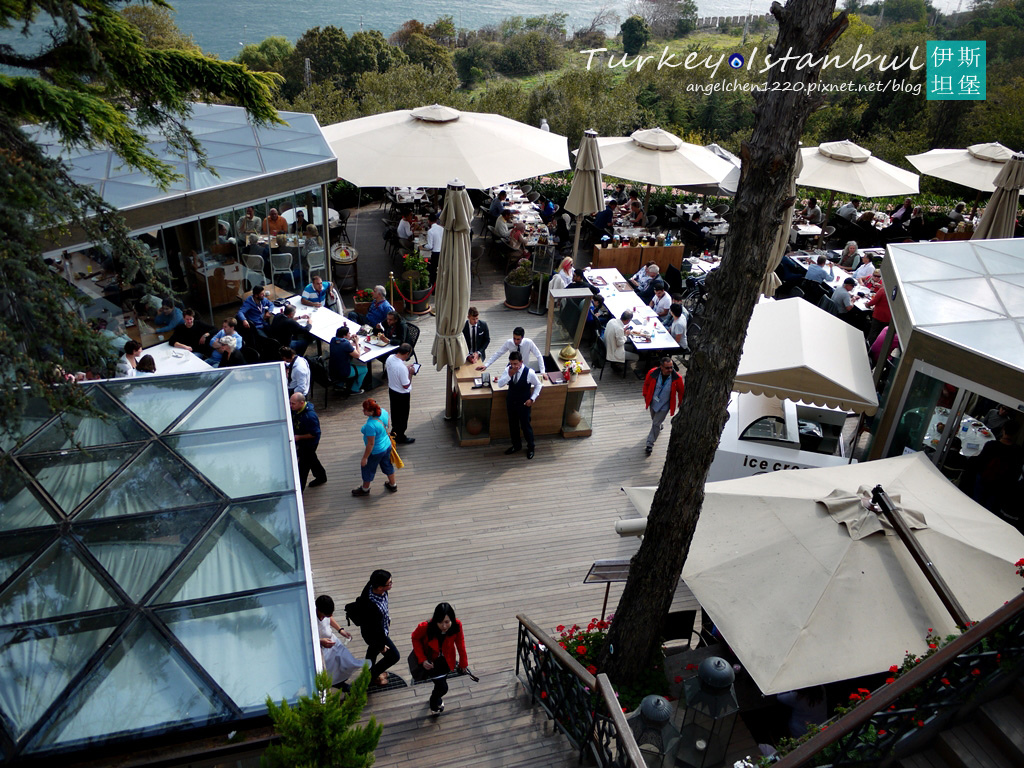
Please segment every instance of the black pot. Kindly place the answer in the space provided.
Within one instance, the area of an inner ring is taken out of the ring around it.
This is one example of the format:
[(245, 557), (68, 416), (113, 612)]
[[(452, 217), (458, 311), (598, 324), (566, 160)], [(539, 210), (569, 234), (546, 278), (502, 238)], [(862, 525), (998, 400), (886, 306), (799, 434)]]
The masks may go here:
[(511, 309), (524, 309), (528, 307), (530, 300), (531, 292), (533, 285), (532, 283), (523, 286), (510, 284), (504, 280), (505, 300), (505, 306)]

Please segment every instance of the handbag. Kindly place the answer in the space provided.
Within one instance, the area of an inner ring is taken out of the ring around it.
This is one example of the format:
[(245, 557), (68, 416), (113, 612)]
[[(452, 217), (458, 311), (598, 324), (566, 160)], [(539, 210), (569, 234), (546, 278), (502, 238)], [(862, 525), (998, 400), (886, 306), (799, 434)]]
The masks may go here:
[(411, 650), (407, 659), (411, 676), (415, 682), (421, 682), (429, 679), (446, 677), (450, 671), (446, 659), (440, 654), (434, 659), (429, 660), (434, 664), (433, 669), (429, 670), (425, 669), (420, 663), (417, 658), (414, 650)]
[[(391, 441), (390, 452), (389, 457), (392, 464), (395, 469), (400, 469), (405, 467), (404, 463), (401, 459), (395, 447), (394, 433), (389, 432), (388, 434)], [(387, 429), (382, 420), (378, 418), (382, 425)]]

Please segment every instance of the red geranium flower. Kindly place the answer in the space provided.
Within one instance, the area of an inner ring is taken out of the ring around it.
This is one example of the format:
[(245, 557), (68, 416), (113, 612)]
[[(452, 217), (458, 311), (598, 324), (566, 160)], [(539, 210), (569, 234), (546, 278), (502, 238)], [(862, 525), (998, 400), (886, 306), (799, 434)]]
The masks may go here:
[(590, 674), (595, 675), (598, 673), (598, 668), (594, 665), (588, 665), (587, 670)]
[(976, 668), (975, 668), (970, 671), (973, 676), (977, 676), (981, 674), (980, 669)]
[(948, 686), (950, 685), (950, 681), (946, 678), (945, 677), (940, 679), (940, 681), (943, 685)]
[(674, 677), (674, 683), (681, 683), (683, 679), (682, 676), (678, 675)]
[(879, 736), (885, 735), (888, 732), (884, 729), (882, 729), (877, 732)]
[(896, 665), (894, 665), (889, 668), (889, 672), (893, 674), (897, 673), (899, 669)]
[(693, 671), (698, 669), (697, 665), (691, 663), (686, 665), (684, 669), (687, 671)]
[(924, 725), (924, 721), (920, 720), (918, 720), (916, 724), (917, 724), (918, 727), (923, 727)]
[(891, 684), (895, 682), (896, 678), (892, 677), (890, 677), (885, 679), (885, 683), (887, 684)]
[(937, 648), (937, 644), (933, 643), (929, 643), (928, 646), (931, 649), (935, 649)]
[(849, 700), (852, 701), (860, 701), (863, 699), (862, 698), (859, 694), (855, 693), (851, 693), (849, 696)]
[(1022, 558), (1015, 563), (1016, 566), (1024, 566), (1024, 558)]
[(541, 699), (546, 699), (547, 697), (547, 692), (545, 691), (541, 691), (540, 696)]
[(608, 622), (601, 620), (603, 621), (598, 621), (597, 626), (598, 630), (603, 630), (608, 628), (609, 624)]
[(563, 642), (560, 641), (558, 644), (563, 650), (567, 650), (567, 645)]
[(576, 649), (578, 653), (582, 654), (586, 654), (587, 650), (586, 646), (582, 645), (576, 647)]
[(557, 632), (563, 632), (565, 628), (564, 625), (559, 625), (555, 628)]

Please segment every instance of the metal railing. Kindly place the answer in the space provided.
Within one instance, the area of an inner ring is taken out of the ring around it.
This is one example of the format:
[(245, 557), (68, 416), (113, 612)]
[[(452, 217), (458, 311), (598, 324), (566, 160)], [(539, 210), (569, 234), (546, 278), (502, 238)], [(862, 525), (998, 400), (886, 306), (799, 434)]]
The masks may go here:
[(645, 768), (645, 763), (618, 704), (615, 692), (606, 674), (592, 675), (540, 628), (523, 615), (517, 615), (518, 629), (516, 672), (530, 693), (533, 702), (540, 705), (558, 728), (579, 752), (581, 762), (588, 751), (600, 768)]
[(873, 692), (868, 699), (784, 756), (776, 764), (777, 768), (886, 766), (923, 748), (955, 718), (967, 715), (1018, 677), (1024, 666), (1024, 598), (1021, 594), (891, 683)]

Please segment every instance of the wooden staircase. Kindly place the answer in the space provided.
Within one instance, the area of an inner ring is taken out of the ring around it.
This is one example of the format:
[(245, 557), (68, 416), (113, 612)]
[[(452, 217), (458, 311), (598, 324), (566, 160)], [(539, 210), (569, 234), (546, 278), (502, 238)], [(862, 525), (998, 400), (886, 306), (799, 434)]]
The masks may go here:
[(539, 707), (532, 706), (528, 695), (511, 670), (482, 675), (479, 684), (464, 676), (450, 678), (444, 713), (439, 716), (430, 715), (427, 702), (433, 686), (429, 683), (371, 693), (363, 717), (374, 715), (384, 728), (376, 753), (375, 767), (402, 766), (408, 768), (421, 766), (517, 768), (544, 766), (569, 768), (578, 764), (578, 754)]
[(928, 748), (900, 761), (901, 768), (1021, 768), (1024, 764), (1024, 682), (1018, 680), (1008, 694), (984, 704), (972, 720), (943, 731)]

